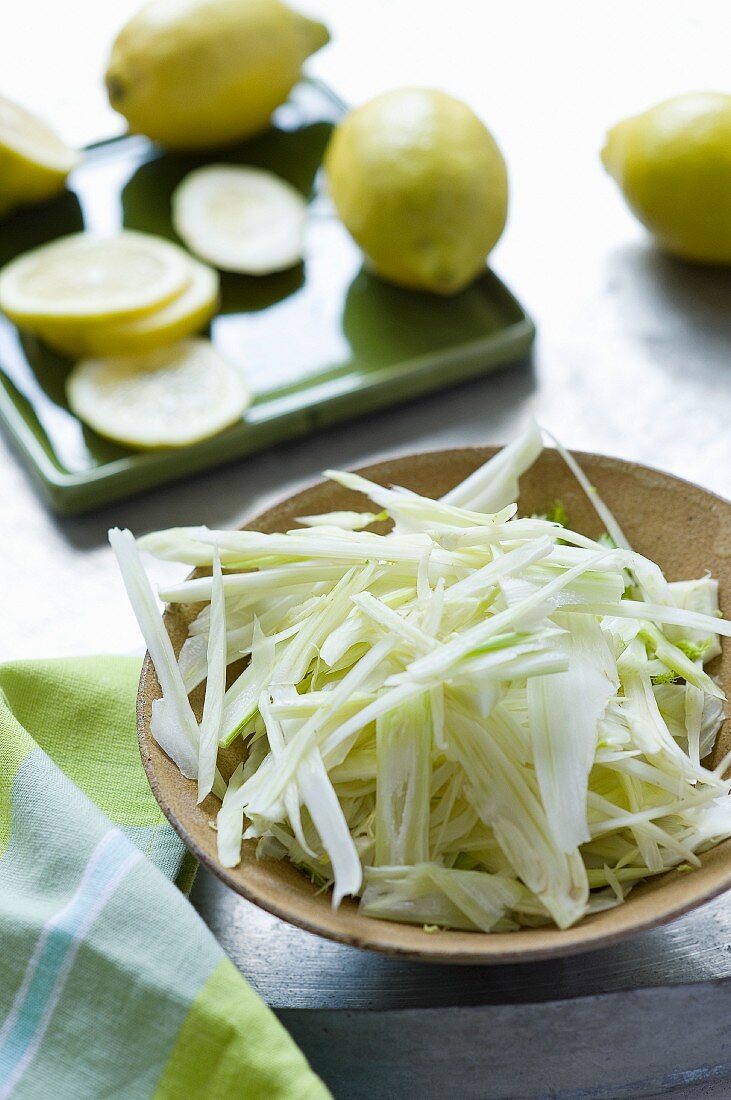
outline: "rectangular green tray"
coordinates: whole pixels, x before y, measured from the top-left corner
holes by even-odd
[[[26,209],[0,223],[0,264],[43,242],[84,228],[99,233],[113,232],[122,225],[176,239],[170,218],[170,193],[189,170],[211,160],[264,166],[285,177],[309,196],[311,207],[305,264],[286,272],[264,277],[223,275],[221,309],[211,324],[211,337],[220,351],[243,369],[256,398],[242,421],[213,438],[180,450],[134,452],[102,438],[79,422],[67,407],[63,385],[71,364],[0,316],[0,420],[52,505],[62,513],[77,513],[261,450],[271,445],[496,369],[527,354],[534,337],[534,325],[508,289],[489,269],[466,291],[450,299],[401,290],[364,270],[360,253],[334,215],[321,186],[320,162],[330,133],[345,107],[325,86],[305,80],[275,116],[273,129],[235,149],[206,157],[165,154],[140,136],[121,137],[90,147],[67,192],[43,206]]]

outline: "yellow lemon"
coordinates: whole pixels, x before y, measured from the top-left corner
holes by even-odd
[[[206,265],[192,259],[188,261],[190,279],[178,296],[154,311],[128,321],[92,321],[71,327],[48,324],[35,326],[34,332],[48,345],[69,358],[73,358],[139,354],[176,342],[203,328],[214,314],[218,303],[219,281],[217,273]]]
[[[79,154],[64,144],[52,129],[34,115],[0,95],[0,217],[18,206],[44,201],[63,189],[68,174],[80,161]]]
[[[325,164],[331,197],[344,224],[365,253],[376,272],[393,283],[447,295],[458,292],[477,276],[504,229],[507,214],[508,186],[505,163],[493,136],[466,104],[437,90],[409,88],[384,93],[349,114],[336,129],[326,152]]]
[[[77,416],[100,434],[129,446],[145,449],[186,446],[215,434],[239,419],[251,401],[251,394],[238,370],[218,354],[207,339],[194,339],[180,342],[143,355],[83,359],[73,368],[66,383],[69,406]]]
[[[609,132],[602,156],[604,165],[619,185],[629,206],[665,250],[688,260],[719,264],[731,264],[731,95],[716,93],[695,93],[669,99],[638,115],[620,122]]]
[[[326,27],[288,8],[281,0],[152,0],[122,29],[113,46],[105,80],[111,104],[126,118],[132,130],[140,132],[170,149],[207,149],[240,141],[267,128],[273,110],[285,101],[300,76],[303,61],[330,40]]]
[[[109,237],[95,237],[82,233],[66,236],[16,257],[0,272],[0,307],[18,326],[32,329],[46,323],[69,326],[82,321],[130,319],[152,311],[176,297],[190,281],[189,256],[178,246],[147,234],[126,230]]]

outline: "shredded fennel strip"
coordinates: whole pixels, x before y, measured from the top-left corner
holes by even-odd
[[[560,448],[618,548],[610,548],[555,521],[518,515],[519,479],[543,449],[540,429],[532,422],[518,438],[437,502],[404,488],[380,486],[356,474],[327,471],[332,480],[369,498],[374,509],[301,517],[301,527],[283,534],[179,528],[144,536],[142,548],[162,558],[212,568],[212,573],[164,589],[160,597],[173,603],[207,602],[192,624],[178,666],[129,533],[109,533],[164,692],[153,713],[152,733],[185,774],[199,779],[199,798],[224,795],[217,820],[219,859],[229,868],[239,861],[242,838],[256,840],[260,857],[292,859],[319,887],[332,885],[334,906],[351,894],[370,917],[491,933],[551,922],[564,929],[587,915],[622,903],[637,881],[672,868],[698,865],[700,852],[731,834],[731,803],[724,759],[712,771],[703,765],[723,720],[723,694],[708,668],[731,624],[719,617],[714,578],[667,582],[658,566],[630,548],[619,524],[571,456]],[[246,758],[225,784],[217,768],[218,748],[240,743]],[[196,723],[185,692],[207,681],[202,726]],[[250,662],[226,692],[226,668],[244,655]],[[394,524],[386,535],[365,529],[387,518]]]
[[[220,559],[216,551],[214,555],[212,576],[211,625],[207,647],[207,671],[205,697],[200,732],[198,776],[198,803],[202,802],[213,788],[216,770],[218,744],[223,711],[227,664],[225,607]]]
[[[156,671],[163,695],[153,704],[152,731],[157,741],[187,778],[196,778],[198,773],[198,754],[199,730],[191,708],[169,637],[160,616],[156,600],[142,565],[133,535],[127,530],[112,529],[109,533],[109,540],[117,559],[127,592]]]

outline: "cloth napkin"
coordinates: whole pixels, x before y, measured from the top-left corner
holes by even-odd
[[[137,750],[134,707],[140,660],[114,657],[0,664],[0,1100],[96,1100],[103,1097],[124,1100],[327,1100],[330,1094],[280,1024],[232,965],[187,900],[196,864],[163,816],[148,787]]]

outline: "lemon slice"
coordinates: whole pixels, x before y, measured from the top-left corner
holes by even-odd
[[[237,369],[218,354],[207,339],[190,339],[143,355],[85,359],[76,364],[68,377],[66,385],[69,406],[77,416],[101,435],[136,448],[182,447],[213,435],[238,420],[251,401],[250,393]]]
[[[52,129],[30,112],[0,95],[0,214],[4,214],[15,207],[41,201],[52,196],[63,188],[67,175],[80,161],[79,154],[64,144]]]
[[[140,316],[163,305],[181,292],[189,279],[188,256],[177,246],[153,236],[132,231],[123,231],[112,237],[98,238],[79,233],[62,238],[15,258],[0,272],[0,308],[17,324],[32,327],[46,322],[71,324],[83,320],[108,320]]]
[[[96,322],[81,324],[73,328],[50,325],[38,326],[35,331],[46,344],[68,357],[73,358],[139,354],[176,342],[202,329],[215,313],[218,303],[219,281],[218,274],[210,267],[190,258],[188,262],[190,279],[188,283],[177,297],[153,312],[129,321]]]
[[[178,186],[172,197],[173,222],[177,233],[193,253],[222,270],[257,275],[284,270],[301,262],[307,206],[305,198],[291,185],[267,170],[227,165],[211,165],[193,171]]]

